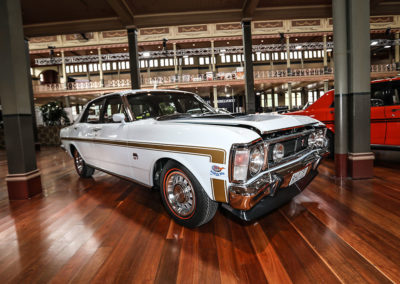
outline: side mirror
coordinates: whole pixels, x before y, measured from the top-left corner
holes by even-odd
[[[112,118],[114,122],[121,123],[125,123],[125,115],[122,113],[115,113],[117,114],[113,114]]]

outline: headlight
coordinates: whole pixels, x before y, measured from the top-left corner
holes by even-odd
[[[309,136],[308,141],[308,145],[312,148],[319,148],[326,147],[327,145],[327,140],[325,136],[326,134],[326,129],[317,129],[316,132],[311,133]]]
[[[274,162],[279,162],[284,156],[284,148],[283,144],[279,143],[278,143],[273,147],[273,151],[272,156]]]
[[[308,138],[308,146],[312,148],[315,146],[316,140],[316,132],[315,134],[314,132],[310,134]]]
[[[261,147],[257,147],[253,149],[252,150],[250,154],[249,169],[250,173],[252,176],[258,173],[259,173],[263,166],[264,162],[264,152],[262,148]]]

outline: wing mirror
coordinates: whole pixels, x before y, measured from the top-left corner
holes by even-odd
[[[114,122],[121,123],[125,123],[125,115],[122,113],[115,113],[117,114],[113,114],[112,118]]]

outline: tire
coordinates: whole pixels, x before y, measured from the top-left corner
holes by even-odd
[[[160,190],[161,196],[164,206],[169,214],[177,224],[190,228],[198,227],[210,221],[214,216],[218,208],[218,203],[210,199],[200,184],[190,171],[178,163],[173,161],[168,161],[161,173],[160,186]]]
[[[73,153],[74,163],[76,171],[80,177],[85,178],[90,178],[93,174],[95,170],[95,169],[87,165],[81,156],[79,152],[75,149]]]

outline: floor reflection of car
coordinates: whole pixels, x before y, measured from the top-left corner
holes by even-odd
[[[373,148],[377,148],[400,149],[400,77],[396,78],[380,80],[371,82],[371,144]],[[334,90],[330,90],[314,103],[303,110],[289,113],[291,115],[306,115],[325,123],[328,129],[328,137],[332,140],[335,132],[334,127]],[[333,143],[330,144],[331,150],[333,150]]]

